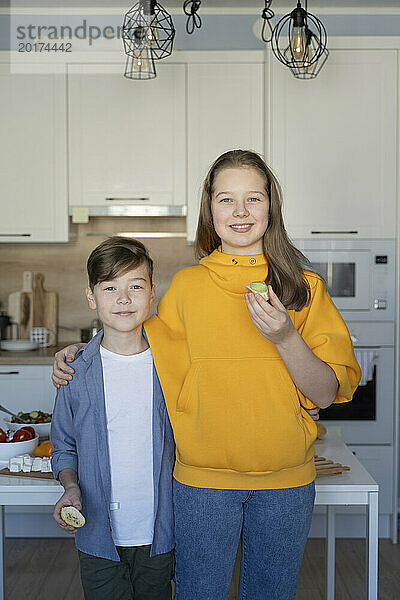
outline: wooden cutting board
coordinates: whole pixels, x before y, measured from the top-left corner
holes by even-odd
[[[14,292],[8,295],[8,313],[13,323],[18,323],[20,326],[20,338],[21,336],[21,316],[24,317],[25,322],[22,328],[24,335],[23,339],[29,338],[29,332],[31,325],[29,321],[31,310],[30,308],[33,276],[33,273],[28,271],[23,272],[22,285],[22,291]],[[28,333],[26,336],[26,330]]]
[[[32,311],[32,327],[45,327],[53,332],[55,336],[55,343],[57,343],[57,327],[58,305],[58,296],[56,292],[49,292],[44,289],[44,275],[40,273],[35,273],[34,277],[32,297],[33,304]]]
[[[56,292],[50,292],[44,289],[44,275],[40,273],[33,274],[31,291],[24,291],[20,292],[19,306],[20,310],[19,320],[20,326],[20,339],[29,339],[31,327],[45,327],[53,332],[56,337],[54,344],[57,344],[58,305],[58,296]]]
[[[27,473],[21,472],[10,472],[8,468],[4,468],[0,470],[0,475],[15,476],[31,477],[35,478],[54,479],[53,473],[32,472],[32,471]]]

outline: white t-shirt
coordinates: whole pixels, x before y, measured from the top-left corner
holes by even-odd
[[[151,544],[153,539],[154,519],[153,452],[152,426],[153,384],[153,359],[150,349],[136,355],[126,356],[117,354],[100,346],[103,371],[111,477],[111,520],[113,541],[118,546],[137,546]]]

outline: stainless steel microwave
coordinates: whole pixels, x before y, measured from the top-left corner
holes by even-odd
[[[391,239],[383,240],[303,240],[295,239],[294,243],[310,261],[317,273],[321,275],[324,280],[332,299],[346,321],[395,321],[395,241]]]

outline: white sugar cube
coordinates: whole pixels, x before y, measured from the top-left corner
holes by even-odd
[[[26,465],[32,466],[33,462],[33,458],[32,457],[28,455],[29,456],[24,456],[23,464]]]
[[[31,470],[32,465],[30,464],[25,464],[24,462],[22,469],[23,472],[30,472]]]

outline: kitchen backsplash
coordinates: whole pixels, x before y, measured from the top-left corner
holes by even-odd
[[[49,291],[56,291],[59,296],[59,324],[58,341],[79,340],[81,328],[88,327],[92,319],[96,317],[95,313],[88,308],[84,292],[87,283],[86,268],[86,261],[91,251],[104,239],[110,235],[125,232],[184,232],[186,227],[186,219],[176,217],[138,218],[97,217],[90,219],[88,224],[70,224],[70,242],[66,244],[0,244],[0,310],[7,310],[8,294],[22,289],[22,275],[25,270],[43,273],[45,277],[45,288]],[[155,262],[155,271],[154,278],[157,289],[157,301],[164,295],[174,274],[182,268],[196,264],[193,247],[187,244],[185,237],[151,238],[137,236],[146,246]]]

